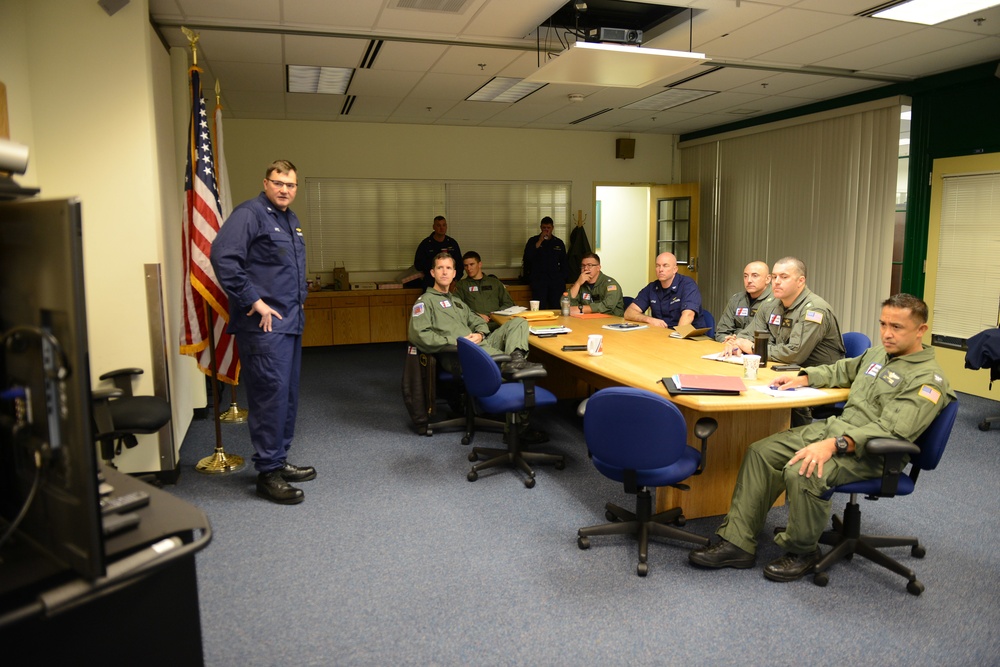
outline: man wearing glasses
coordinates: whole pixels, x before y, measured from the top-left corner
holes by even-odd
[[[255,492],[261,497],[280,504],[295,504],[304,501],[303,491],[289,483],[306,481],[317,477],[315,468],[294,466],[286,460],[293,436],[297,411],[306,283],[305,245],[299,221],[289,207],[296,197],[297,175],[295,166],[287,160],[277,160],[266,168],[262,194],[237,206],[222,226],[212,245],[210,259],[218,280],[229,296],[230,317],[228,331],[236,336],[249,406],[249,429],[255,453],[252,458],[258,474]]]
[[[581,262],[581,272],[579,277],[570,289],[571,306],[574,312],[585,313],[603,313],[615,316],[622,316],[624,312],[624,303],[621,287],[616,280],[602,273],[599,256],[593,252],[584,255]]]

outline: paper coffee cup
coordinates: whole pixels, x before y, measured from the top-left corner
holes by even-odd
[[[589,356],[599,356],[603,354],[603,335],[597,334],[588,335],[587,349]]]
[[[744,370],[743,379],[756,380],[761,359],[760,355],[752,354],[745,354],[743,357],[743,362]]]
[[[536,300],[530,300],[529,302],[530,310],[533,311],[538,311],[540,306],[540,301]]]

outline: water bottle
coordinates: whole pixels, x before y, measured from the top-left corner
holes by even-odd
[[[568,292],[564,292],[560,300],[560,307],[562,316],[570,316],[570,298]]]

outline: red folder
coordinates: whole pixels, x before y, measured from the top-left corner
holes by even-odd
[[[741,392],[746,390],[746,386],[741,378],[732,376],[708,375],[680,374],[677,378],[680,390],[702,390],[726,392]]]

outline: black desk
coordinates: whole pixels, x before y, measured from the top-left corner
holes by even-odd
[[[4,550],[0,573],[0,639],[9,654],[28,655],[33,664],[73,664],[95,660],[112,665],[201,665],[203,660],[195,562],[195,553],[205,547],[211,539],[211,526],[201,510],[161,490],[112,469],[104,469],[105,477],[119,495],[139,488],[150,494],[150,504],[135,511],[142,517],[139,526],[105,540],[107,576],[93,583],[60,569],[45,558],[21,550]],[[172,544],[161,546],[162,554],[157,556],[152,546],[173,538]]]

